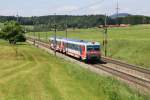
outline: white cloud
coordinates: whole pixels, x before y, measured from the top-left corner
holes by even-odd
[[[1,15],[9,16],[13,16],[17,15],[17,11],[12,9],[11,10],[9,9],[1,9],[0,12]]]
[[[59,8],[58,9],[57,7],[56,12],[61,13],[70,13],[77,10],[79,8],[75,6],[64,6]]]
[[[96,10],[100,8],[100,6],[99,5],[96,5],[92,6],[88,9],[91,10]]]

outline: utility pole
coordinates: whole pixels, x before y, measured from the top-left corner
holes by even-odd
[[[46,43],[48,39],[47,33],[46,31]]]
[[[38,23],[38,22],[37,20],[34,24],[34,32],[36,32],[35,34],[36,36],[37,41],[39,38],[39,33],[37,33]]]
[[[104,46],[105,58],[107,55],[107,47],[108,39],[108,35],[107,31],[108,33],[107,24],[107,15],[105,15],[105,19],[104,32],[104,38],[103,42]]]
[[[119,13],[119,8],[120,10],[119,5],[119,1],[117,0],[117,5],[116,12],[117,16],[116,20],[116,24],[119,25],[119,19],[118,21]]]
[[[35,44],[36,36],[35,31],[33,31],[34,35],[34,46]],[[34,29],[33,27],[34,30],[35,28],[35,24],[37,23],[33,22]]]
[[[19,24],[19,18],[18,11],[16,17],[17,17],[17,21]]]
[[[66,35],[65,33],[66,37],[66,40],[68,40],[68,28],[67,30],[68,26],[67,15],[65,17],[65,29]],[[64,50],[67,52],[68,50],[69,49]],[[68,49],[68,45],[67,43],[67,47]]]
[[[51,25],[52,27],[51,20],[52,22],[51,18],[51,16],[49,20],[48,27],[51,29],[49,30],[50,32],[52,28]]]
[[[65,28],[66,36],[66,40],[68,37],[68,31],[67,27],[68,29],[67,18],[67,14],[65,17]]]
[[[39,23],[40,22],[36,22],[36,28],[40,27],[38,28],[41,29],[41,27]],[[40,42],[40,32],[38,32],[37,36],[38,34],[38,39]]]
[[[34,46],[35,44],[36,36],[35,35],[35,31],[34,33]]]
[[[38,39],[40,42],[40,32],[38,32]]]
[[[54,15],[54,37],[55,39],[54,42],[55,40],[54,47],[55,50],[54,51],[55,53],[55,57],[56,55],[56,45],[57,47],[56,38],[57,29],[56,24],[56,12]]]

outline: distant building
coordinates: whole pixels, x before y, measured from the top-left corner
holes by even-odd
[[[106,27],[112,28],[115,27],[127,27],[131,25],[129,24],[122,24],[118,25],[107,25]],[[99,25],[98,28],[103,28],[105,26],[103,25]]]

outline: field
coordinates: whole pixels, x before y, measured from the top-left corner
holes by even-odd
[[[150,96],[141,95],[137,92],[136,91],[131,89],[122,83],[119,82],[112,78],[108,77],[100,76],[82,68],[74,63],[67,62],[62,59],[60,59],[41,50],[27,44],[18,44],[17,46],[13,46],[9,45],[6,41],[0,40],[0,96],[0,100],[149,100]]]
[[[150,55],[150,25],[135,25],[137,26],[132,26],[124,28],[109,28],[108,31],[108,56],[111,57],[118,59],[134,64],[150,69],[150,63],[149,59]],[[76,30],[69,29],[68,32],[68,37],[71,38],[87,40],[94,41],[99,41],[102,45],[103,37],[103,31],[104,30],[95,28],[96,29],[74,29]],[[33,33],[28,33],[28,35],[39,37],[43,40],[46,40],[46,32],[36,32],[35,34]],[[58,33],[57,31],[57,36],[61,36],[64,37],[65,35],[65,31],[59,31]],[[47,32],[48,36],[49,37],[54,35],[54,32]]]

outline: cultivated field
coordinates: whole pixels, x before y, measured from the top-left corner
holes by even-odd
[[[126,61],[127,62],[142,66],[143,67],[150,69],[150,63],[149,59],[150,55],[150,25],[135,25],[137,26],[132,26],[124,28],[114,28],[108,29],[108,56],[111,57]],[[102,45],[103,38],[103,34],[102,29],[74,29],[76,30],[69,29],[68,32],[68,37],[71,38],[88,40],[93,41],[99,41]],[[46,40],[46,32],[36,32],[35,35],[36,37],[40,37],[42,40]],[[63,37],[65,36],[65,32],[63,31],[59,31],[58,33],[57,31],[57,36],[61,36]],[[49,37],[54,35],[54,32],[47,32]],[[29,33],[29,35],[33,35],[34,37],[34,33]]]
[[[10,45],[6,42],[2,40],[0,40],[0,94],[0,100],[149,100],[150,98],[149,96],[140,95],[139,93],[129,88],[125,85],[111,78],[97,75],[82,68],[74,63],[66,62],[65,60],[57,58],[41,50],[27,44],[21,44],[16,46],[12,46]]]

